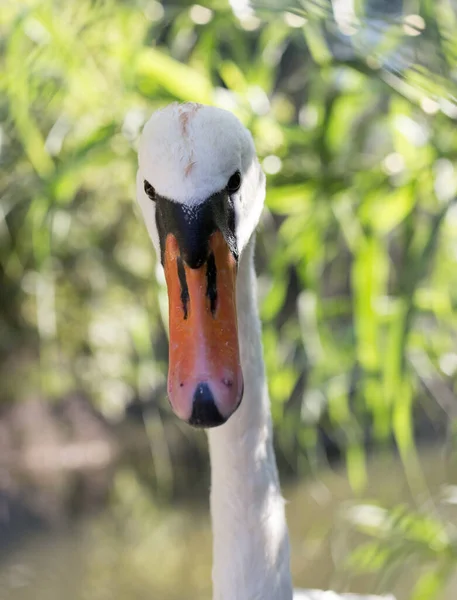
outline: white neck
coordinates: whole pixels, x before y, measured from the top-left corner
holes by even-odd
[[[292,600],[292,591],[289,558],[289,544],[283,500],[280,489],[272,441],[271,413],[262,355],[261,334],[256,295],[256,279],[253,259],[255,239],[251,239],[240,260],[237,282],[238,331],[245,389],[241,406],[225,425],[209,431],[212,484],[210,501],[213,533],[213,600]]]

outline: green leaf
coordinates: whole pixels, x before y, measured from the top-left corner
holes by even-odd
[[[379,343],[379,318],[376,308],[376,300],[381,296],[385,295],[387,286],[388,264],[386,250],[380,240],[372,237],[363,240],[358,246],[352,270],[352,284],[354,295],[354,318],[357,342],[357,351],[359,363],[369,370],[373,370],[379,368],[381,357]]]
[[[446,582],[447,576],[439,570],[434,570],[422,574],[416,584],[410,600],[433,600],[437,598],[439,593],[443,588]]]
[[[403,221],[411,211],[415,204],[416,198],[412,186],[398,188],[391,193],[386,189],[376,190],[366,198],[359,211],[359,215],[362,221],[381,234],[389,233]]]
[[[295,185],[288,185],[276,187],[269,187],[267,192],[266,201],[267,207],[274,213],[282,215],[293,214],[304,212],[309,205],[313,192],[313,186],[304,184],[297,184]]]
[[[211,105],[213,97],[211,81],[199,71],[189,66],[184,64],[156,49],[149,48],[142,50],[138,57],[136,67],[136,73],[139,80],[140,89],[147,85],[148,81],[152,81],[158,84],[179,100],[186,101],[198,102]]]

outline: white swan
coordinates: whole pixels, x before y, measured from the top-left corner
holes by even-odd
[[[164,268],[169,296],[170,352],[168,394],[173,410],[181,418],[197,426],[208,427],[212,485],[210,502],[213,532],[213,600],[290,600],[293,596],[290,570],[288,533],[273,448],[271,416],[261,345],[261,333],[256,301],[256,279],[253,260],[255,231],[263,206],[265,194],[265,178],[257,159],[251,135],[234,115],[221,109],[189,103],[183,105],[173,104],[153,114],[144,128],[139,147],[139,167],[137,177],[137,196],[148,231]],[[304,600],[337,600],[332,592],[296,591],[294,598]]]

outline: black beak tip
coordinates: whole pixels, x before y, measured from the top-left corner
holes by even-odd
[[[194,393],[192,413],[188,421],[193,426],[199,428],[208,428],[220,426],[228,420],[221,415],[217,407],[212,393],[207,383],[199,383]]]

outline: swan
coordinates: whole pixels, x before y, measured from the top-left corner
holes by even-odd
[[[153,113],[143,130],[138,147],[137,198],[150,237],[164,271],[169,301],[169,368],[167,390],[171,407],[178,417],[191,424],[208,430],[211,476],[210,508],[213,532],[213,600],[338,600],[333,592],[293,591],[290,571],[289,538],[272,441],[272,423],[261,343],[261,329],[256,299],[256,277],[254,267],[255,230],[260,218],[265,198],[265,176],[259,164],[251,134],[232,113],[219,108],[192,103],[180,104],[174,103]]]

